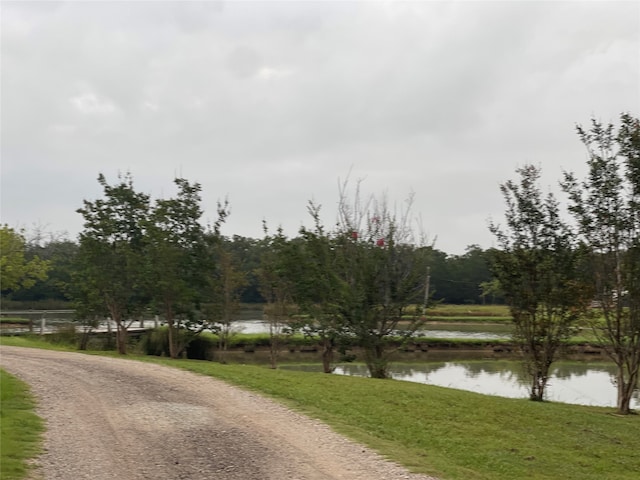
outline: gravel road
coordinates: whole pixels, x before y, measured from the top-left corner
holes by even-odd
[[[38,401],[38,413],[46,422],[44,453],[38,459],[34,478],[70,480],[126,480],[131,479],[178,480],[234,479],[361,480],[427,480],[432,477],[417,475],[383,459],[372,451],[337,434],[324,424],[294,412],[273,401],[214,379],[177,369],[123,359],[107,358],[81,354],[2,346],[0,350],[0,366],[29,384]]]

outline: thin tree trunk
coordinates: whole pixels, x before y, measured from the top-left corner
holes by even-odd
[[[175,322],[172,307],[170,301],[165,301],[165,311],[168,328],[169,355],[171,359],[176,359],[178,354],[177,333],[175,327]]]
[[[116,319],[116,341],[119,355],[120,354],[126,355],[127,351],[126,344],[127,346],[127,331],[126,326],[121,319]]]
[[[539,375],[534,375],[532,382],[532,387],[530,395],[530,399],[534,401],[540,401],[540,402],[544,401],[544,394],[546,385],[546,381],[542,375],[538,374]]]
[[[87,349],[90,336],[92,329],[91,327],[87,328],[84,328],[81,337],[80,343],[78,349],[83,351]]]
[[[168,326],[168,334],[169,354],[170,358],[174,359],[177,358],[177,354],[176,350],[177,350],[175,342],[175,331],[174,322],[172,318],[167,320]]]
[[[116,324],[116,345],[119,354],[126,354],[127,334],[127,328],[122,318],[122,311],[117,302],[111,300],[111,299],[107,294],[105,297],[107,308],[111,317]],[[108,330],[110,328],[110,321],[108,318],[107,323]]]
[[[230,332],[230,325],[226,323],[223,325],[219,335],[220,364],[226,364],[226,353],[228,349],[229,340]]]
[[[618,368],[617,383],[617,388],[618,392],[617,397],[617,409],[618,413],[626,415],[631,413],[630,403],[634,392],[638,385],[638,374],[637,372],[628,376],[628,378],[625,378],[624,369],[621,367]]]
[[[279,348],[279,335],[276,331],[277,327],[272,321],[270,324],[270,369],[277,369],[277,359]]]
[[[332,365],[333,357],[333,343],[331,339],[325,338],[323,341],[323,350],[322,354],[323,372],[326,373],[332,373],[333,371]]]
[[[370,374],[372,378],[382,378],[380,379],[388,378],[387,363],[384,353],[384,347],[379,344],[372,346],[366,347],[366,355],[367,361],[366,361]]]

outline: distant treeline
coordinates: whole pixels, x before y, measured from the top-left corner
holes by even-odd
[[[463,255],[451,255],[431,246],[430,285],[433,300],[451,304],[504,304],[504,298],[492,280],[489,268],[489,259],[492,249],[484,250],[477,245],[469,245]],[[28,242],[26,246],[26,259],[36,257],[51,262],[47,280],[38,281],[29,289],[6,290],[1,293],[5,305],[10,305],[14,302],[20,302],[20,308],[35,308],[40,304],[57,305],[71,301],[69,287],[73,275],[75,257],[78,251],[78,243],[67,239],[53,239]],[[234,235],[230,237],[224,237],[225,244],[238,260],[238,269],[245,273],[247,281],[240,298],[242,303],[265,303],[259,289],[259,281],[256,273],[260,265],[260,259],[265,247],[263,240]]]

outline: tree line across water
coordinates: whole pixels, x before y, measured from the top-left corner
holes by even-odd
[[[10,309],[59,309],[70,307],[73,301],[69,288],[74,262],[79,246],[77,241],[69,239],[63,234],[56,234],[33,231],[24,233],[22,240],[25,260],[39,259],[47,262],[46,277],[40,279],[34,276],[33,283],[27,288],[19,287],[3,289],[2,296],[5,305]],[[483,249],[478,245],[468,245],[463,254],[457,255],[449,254],[433,246],[427,247],[431,250],[430,269],[432,298],[435,302],[457,305],[497,304],[502,306],[505,302],[504,295],[493,278],[490,269],[490,259],[494,249]],[[263,247],[263,239],[234,235],[222,236],[221,240],[234,258],[238,259],[237,266],[244,276],[245,281],[239,295],[242,304],[264,304],[264,299],[260,292],[258,279],[255,273],[259,266]]]
[[[308,203],[310,223],[290,239],[279,229],[272,231],[264,224],[264,238],[226,237],[221,232],[230,209],[227,203],[218,203],[216,223],[203,227],[199,184],[176,178],[177,195],[155,200],[135,189],[131,175],[123,175],[113,186],[100,174],[103,197],[85,201],[78,211],[85,223],[77,241],[25,242],[22,234],[5,226],[2,230],[2,296],[9,300],[70,299],[82,319],[110,317],[117,325],[117,349],[125,354],[128,322],[151,310],[163,316],[167,325],[170,356],[176,358],[201,331],[216,330],[224,344],[238,315],[240,302],[263,302],[265,317],[270,323],[273,367],[283,332],[293,327],[315,337],[323,346],[323,365],[329,373],[333,354],[343,338],[356,339],[372,377],[386,378],[392,337],[394,346],[413,335],[423,323],[426,310],[438,301],[457,303],[505,302],[510,306],[517,340],[531,379],[530,398],[542,401],[551,365],[579,322],[590,321],[595,333],[617,366],[618,411],[628,413],[631,396],[638,383],[640,364],[640,124],[637,118],[622,113],[619,128],[593,121],[589,129],[577,128],[588,153],[588,175],[583,181],[566,171],[561,183],[574,224],[568,223],[554,194],[543,194],[538,184],[540,169],[530,164],[516,170],[520,179],[500,185],[506,203],[505,224],[490,224],[499,248],[486,250],[471,245],[463,255],[451,256],[434,248],[416,227],[410,197],[399,211],[385,197],[363,195],[360,183],[340,185],[337,223],[328,227],[320,220],[320,205]]]

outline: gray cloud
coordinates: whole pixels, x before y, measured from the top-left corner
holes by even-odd
[[[416,191],[416,206],[428,231],[439,238],[438,248],[460,254],[468,244],[492,245],[485,220],[500,216],[503,208],[497,185],[527,161],[542,165],[546,182],[553,190],[562,168],[581,171],[586,156],[574,133],[574,123],[587,123],[592,115],[613,122],[621,111],[638,112],[640,105],[640,6],[632,2],[128,2],[4,2],[2,22],[2,222],[26,225],[43,218],[56,229],[76,234],[81,225],[74,211],[84,199],[99,196],[98,171],[114,179],[118,171],[130,170],[140,188],[155,195],[169,194],[174,174],[202,182],[209,217],[214,214],[215,200],[228,195],[233,209],[226,232],[259,237],[262,218],[284,226],[293,235],[305,217],[306,201],[313,197],[324,206],[328,223],[333,221],[338,177],[365,178],[364,188],[372,193],[385,191],[399,202],[411,188]]]

